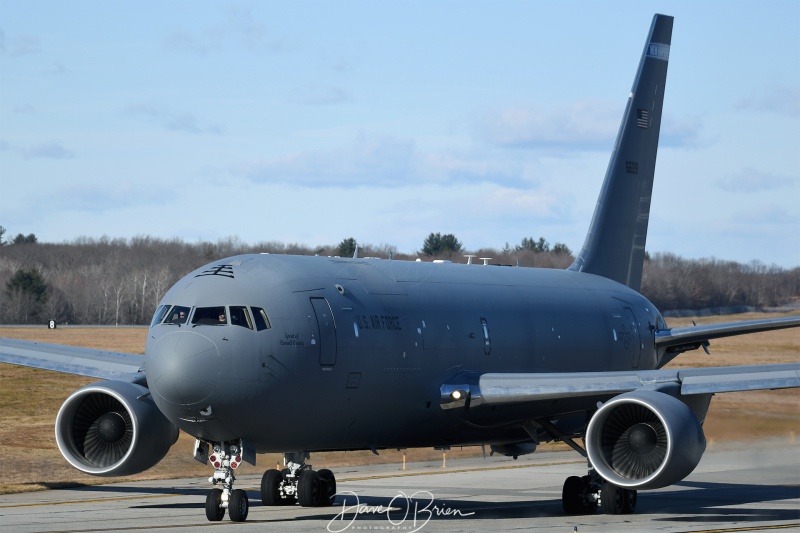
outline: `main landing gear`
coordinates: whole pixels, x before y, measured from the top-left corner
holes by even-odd
[[[572,476],[567,478],[562,488],[562,505],[565,513],[573,515],[594,513],[599,506],[605,514],[631,514],[635,512],[638,491],[619,487],[601,478],[594,470],[590,469],[588,475],[582,477]]]
[[[637,491],[616,486],[602,478],[594,469],[589,461],[588,475],[582,477],[570,476],[565,480],[562,490],[562,505],[564,513],[574,515],[594,513],[599,506],[605,514],[631,514],[635,512],[637,501]],[[566,435],[555,425],[547,419],[538,419],[534,421],[555,439],[562,441],[588,460],[588,455],[585,449],[575,442],[571,435]],[[534,440],[538,441],[539,433],[532,421],[523,426]]]
[[[235,522],[244,522],[248,516],[249,506],[248,496],[244,490],[232,488],[235,480],[234,471],[242,463],[241,450],[239,444],[215,444],[211,454],[207,456],[209,460],[215,469],[215,473],[208,481],[216,486],[221,484],[222,488],[212,488],[207,495],[205,507],[207,517],[209,521],[220,521],[224,516],[227,508],[231,520]],[[207,444],[196,445],[195,457],[198,457],[198,450],[201,456],[207,453]]]
[[[314,470],[304,462],[311,456],[304,452],[284,453],[285,468],[281,470],[273,469],[267,470],[262,477],[261,486],[261,497],[263,505],[267,506],[286,505],[292,505],[297,502],[303,507],[322,507],[332,505],[336,491],[336,482],[334,474],[329,469]]]

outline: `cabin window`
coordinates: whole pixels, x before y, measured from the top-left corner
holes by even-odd
[[[230,312],[231,324],[234,325],[244,327],[252,330],[253,328],[252,322],[247,307],[243,306],[230,306]]]
[[[260,331],[271,328],[271,324],[265,311],[261,308],[255,307],[251,307],[255,324],[258,331]]]
[[[228,323],[226,311],[224,306],[216,306],[214,307],[198,307],[195,311],[192,320],[192,325],[227,325]]]

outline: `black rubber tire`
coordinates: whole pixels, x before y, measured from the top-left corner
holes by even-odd
[[[625,491],[625,497],[623,507],[623,514],[634,514],[635,512],[638,499],[638,494],[636,490],[629,489]]]
[[[229,503],[229,515],[232,522],[244,522],[247,518],[249,510],[249,502],[248,497],[245,491],[241,489],[237,489],[232,491]]]
[[[301,472],[298,482],[298,499],[301,506],[306,507],[317,507],[321,506],[322,498],[322,484],[316,471],[308,469]]]
[[[336,481],[335,476],[331,470],[327,469],[322,469],[317,472],[321,481],[322,497],[321,502],[321,506],[329,506],[333,504],[336,492]]]
[[[265,506],[272,506],[283,505],[283,499],[280,494],[279,490],[280,484],[284,478],[283,474],[279,471],[275,469],[270,469],[265,472],[262,477],[260,489],[260,493],[262,504]]]
[[[205,506],[206,514],[207,519],[212,522],[221,521],[225,514],[225,509],[220,506],[221,502],[222,490],[214,488],[210,490],[207,495]]]
[[[570,476],[565,481],[562,490],[562,507],[565,514],[572,515],[583,514],[583,505],[581,499],[581,495],[584,488],[584,484],[580,477],[576,476]]]
[[[605,514],[617,515],[622,514],[625,506],[626,494],[626,490],[608,482],[604,482],[601,487],[601,505],[602,509]]]

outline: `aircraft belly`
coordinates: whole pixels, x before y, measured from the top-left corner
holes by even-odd
[[[173,420],[180,429],[193,437],[212,442],[223,442],[238,439],[239,435],[235,431],[231,431],[228,426],[219,419],[196,419],[191,420],[179,418],[175,420]]]

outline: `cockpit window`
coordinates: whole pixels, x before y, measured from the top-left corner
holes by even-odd
[[[271,328],[271,325],[267,315],[263,308],[251,307],[253,314],[255,324],[258,331],[260,331]]]
[[[195,311],[192,320],[192,325],[227,325],[228,322],[226,312],[224,306],[216,306],[214,307],[198,307]]]
[[[165,316],[172,306],[170,305],[160,305],[156,311],[151,322],[150,327],[152,327],[157,324],[161,323]]]
[[[189,307],[181,306],[173,306],[167,314],[164,320],[164,324],[185,324],[188,318],[190,309]]]
[[[166,324],[185,324],[190,312],[190,307],[180,306],[175,306],[166,304],[159,306],[151,322],[151,327],[157,324],[163,323]]]
[[[247,328],[252,330],[253,327],[247,307],[243,306],[230,306],[230,310],[231,324]]]

